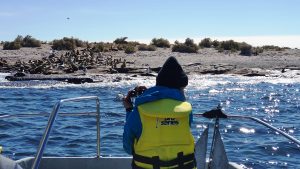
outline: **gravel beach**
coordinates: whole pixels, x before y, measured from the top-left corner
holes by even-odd
[[[145,72],[148,70],[158,70],[169,56],[175,56],[182,65],[186,72],[190,74],[194,73],[199,74],[235,74],[259,76],[266,75],[268,70],[279,70],[283,72],[291,70],[300,70],[300,49],[286,49],[282,51],[267,50],[256,56],[243,56],[239,55],[239,52],[232,52],[228,51],[220,52],[213,48],[204,48],[199,50],[198,53],[184,53],[172,52],[170,48],[157,48],[157,51],[138,51],[132,54],[125,54],[124,51],[114,51],[97,53],[97,57],[101,58],[104,61],[109,59],[112,60],[116,59],[121,61],[113,66],[107,64],[103,65],[96,64],[92,67],[88,68],[84,73],[89,74],[118,73],[124,73],[124,70],[120,72],[123,63],[126,62],[126,68],[130,70],[125,72],[126,73]],[[49,59],[51,54],[59,57],[70,51],[53,51],[50,45],[44,44],[38,48],[26,48],[24,47],[19,50],[4,50],[0,46],[0,60],[5,60],[8,65],[12,65],[19,61],[25,63],[35,60]],[[0,67],[0,71],[5,73],[3,63]],[[55,74],[65,74],[67,72],[59,71]],[[17,73],[14,71],[7,71],[11,73]],[[76,71],[71,73],[76,75]],[[111,71],[115,69],[117,71]]]

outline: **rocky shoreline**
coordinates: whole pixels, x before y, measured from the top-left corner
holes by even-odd
[[[173,52],[169,49],[159,48],[155,51],[138,51],[132,54],[125,54],[124,51],[95,52],[88,48],[81,48],[71,51],[53,51],[49,45],[44,44],[39,48],[22,48],[19,50],[0,50],[0,72],[5,73],[12,73],[7,79],[12,81],[17,80],[57,80],[66,81],[72,83],[78,83],[93,82],[93,79],[89,78],[90,75],[101,74],[113,74],[117,73],[134,74],[145,76],[152,76],[159,71],[165,60],[170,56],[175,56],[182,65],[183,69],[189,74],[233,74],[247,76],[268,76],[270,70],[276,70],[284,73],[291,70],[300,70],[300,49],[287,49],[283,51],[266,51],[256,56],[242,56],[235,52],[219,52],[211,48],[200,49],[198,53],[192,53],[194,54]]]

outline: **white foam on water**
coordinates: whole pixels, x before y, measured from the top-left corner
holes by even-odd
[[[268,70],[269,74],[266,76],[247,77],[243,76],[239,76],[237,77],[241,80],[237,83],[244,84],[254,84],[263,83],[280,84],[285,84],[300,83],[300,71],[298,70],[286,70],[286,72],[285,73],[281,73],[281,71],[274,71]]]
[[[7,82],[9,81],[5,79],[5,77],[11,75],[10,73],[0,73],[0,82]]]
[[[124,74],[106,74],[92,77],[95,81],[95,83],[73,84],[64,82],[52,81],[28,81],[10,82],[5,79],[5,76],[11,75],[8,73],[0,73],[0,88],[63,88],[67,87],[78,88],[110,87],[129,87],[141,85],[148,87],[154,86],[156,78],[147,76],[135,76]],[[284,73],[280,73],[276,72],[268,77],[263,76],[249,77],[242,76],[238,75],[189,75],[189,83],[188,88],[192,88],[196,89],[201,90],[213,87],[218,85],[237,84],[242,84],[240,85],[249,84],[267,83],[276,84],[287,84],[300,83],[300,72],[295,73],[293,70],[288,76]],[[226,91],[242,91],[246,89],[237,87],[235,88],[227,88]],[[215,93],[222,92],[215,89],[211,89],[210,93]]]
[[[255,130],[254,129],[250,129],[243,127],[242,127],[239,129],[241,133],[247,134],[251,134],[255,133]]]

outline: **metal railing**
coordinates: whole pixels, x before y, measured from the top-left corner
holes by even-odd
[[[40,163],[43,155],[44,150],[46,146],[51,130],[53,127],[53,125],[58,114],[58,111],[63,102],[75,102],[85,100],[96,100],[96,117],[97,123],[96,121],[97,129],[97,158],[101,157],[100,156],[100,102],[98,97],[96,96],[88,96],[86,97],[80,97],[68,99],[63,99],[56,103],[49,117],[47,126],[44,133],[42,138],[35,158],[32,167],[32,169],[38,169]]]
[[[222,144],[222,148],[218,147],[217,148],[216,154],[218,154],[216,158],[214,155],[215,153],[214,149],[219,145],[216,142],[216,135],[218,135],[219,140],[220,138],[219,127],[219,120],[223,118],[232,119],[240,119],[251,120],[263,125],[285,137],[294,143],[299,149],[300,151],[300,141],[294,137],[275,127],[257,118],[249,116],[233,115],[228,115],[223,112],[220,106],[219,106],[215,109],[211,110],[204,113],[196,113],[193,115],[203,117],[210,119],[215,119],[214,128],[209,159],[208,168],[213,168],[212,166],[216,167],[215,165],[219,166],[216,168],[227,168],[228,163],[228,159],[226,153],[223,143]],[[197,168],[205,168],[205,165],[206,157],[208,128],[204,130],[204,131],[200,138],[195,145],[195,153],[199,155],[200,156],[195,158],[197,158]],[[202,144],[204,144],[205,148],[204,148]],[[222,154],[221,156],[219,155]]]
[[[202,114],[203,113],[196,113],[193,115],[198,116],[202,116],[206,118],[210,118],[213,119],[213,118],[218,120],[220,118],[237,119],[246,119],[254,121],[265,126],[270,129],[277,132],[281,135],[285,137],[291,141],[295,144],[297,145],[300,146],[300,141],[294,137],[279,129],[257,118],[249,116],[233,115],[226,115],[221,109],[221,107],[217,107],[217,108],[210,111],[206,112]]]

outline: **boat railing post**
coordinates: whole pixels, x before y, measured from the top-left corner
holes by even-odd
[[[61,102],[58,102],[54,107],[52,113],[51,113],[49,118],[48,123],[43,136],[40,142],[36,157],[35,158],[34,163],[33,161],[32,169],[38,169],[43,153],[51,130],[54,122],[57,115],[58,110],[60,106]]]
[[[209,159],[209,163],[208,164],[210,169],[210,167],[211,162],[213,155],[214,150],[213,152],[215,145],[215,139],[217,130],[219,130],[219,118],[218,117],[215,119],[214,128],[212,140],[210,154]]]
[[[96,121],[97,129],[97,158],[100,157],[100,102],[98,97],[96,96],[88,96],[86,97],[80,97],[68,99],[63,99],[56,103],[49,117],[48,123],[42,138],[40,142],[38,150],[32,166],[32,169],[38,169],[43,155],[43,153],[47,144],[48,139],[54,123],[58,113],[58,111],[63,102],[68,102],[75,101],[88,100],[95,99],[96,101],[96,117],[97,123]]]

